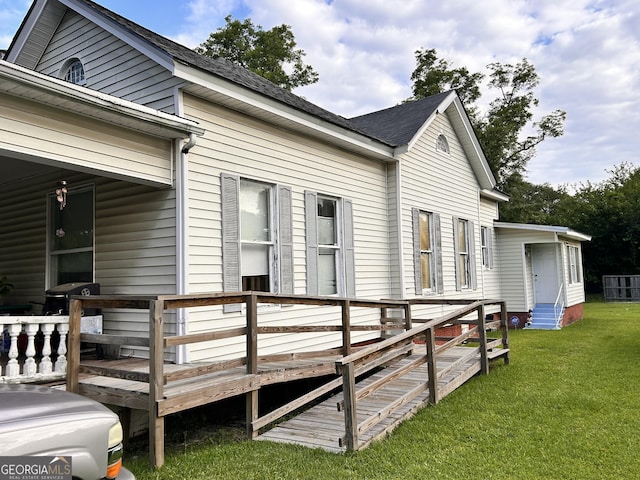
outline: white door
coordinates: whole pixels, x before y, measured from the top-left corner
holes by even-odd
[[[532,262],[534,278],[534,295],[536,303],[555,303],[559,290],[557,260],[557,246],[554,244],[542,244],[540,245],[532,245]]]

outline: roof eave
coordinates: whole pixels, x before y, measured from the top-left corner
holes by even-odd
[[[191,86],[183,87],[185,91],[196,95],[197,86],[206,89],[216,102],[227,107],[268,121],[272,123],[304,133],[314,137],[320,137],[339,147],[383,161],[395,161],[395,155],[394,148],[360,133],[342,127],[325,120],[282,103],[208,72],[179,62],[174,62],[173,74],[191,84]]]
[[[574,240],[583,241],[589,241],[593,238],[591,236],[571,229],[563,226],[550,225],[528,224],[524,224],[504,222],[494,222],[494,227],[499,228],[519,230],[525,230],[541,232],[547,232],[566,237]]]
[[[165,138],[184,138],[190,134],[203,135],[205,131],[196,122],[160,111],[58,79],[44,75],[8,62],[0,60],[0,90],[15,95],[11,90],[12,85],[18,84],[22,87],[21,92],[23,97],[29,99],[29,92],[38,93],[38,101],[44,104],[73,111],[77,111],[76,107],[82,107],[82,114],[104,121]]]

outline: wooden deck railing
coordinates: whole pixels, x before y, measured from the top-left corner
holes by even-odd
[[[148,397],[142,398],[138,392],[120,397],[114,389],[108,392],[101,385],[99,395],[125,407],[146,409],[149,413],[149,448],[151,466],[161,466],[164,462],[164,416],[232,396],[244,394],[246,398],[246,418],[247,432],[250,438],[257,436],[259,429],[321,396],[341,386],[343,382],[389,360],[394,356],[410,350],[415,339],[426,338],[429,351],[424,361],[430,361],[436,348],[434,331],[438,326],[458,321],[460,317],[477,310],[479,316],[489,302],[480,302],[456,311],[454,315],[443,317],[412,328],[412,305],[452,303],[448,301],[430,302],[422,301],[367,300],[330,297],[289,296],[259,292],[146,296],[91,296],[73,297],[70,303],[67,390],[80,393],[80,373],[148,383]],[[342,373],[315,390],[279,408],[260,417],[258,411],[258,392],[263,385],[300,379],[300,371],[294,368],[269,370],[261,367],[271,362],[301,361],[323,357],[323,364],[315,370],[306,368],[305,376],[336,375],[335,359],[339,359],[339,369]],[[221,306],[230,304],[244,304],[245,325],[185,335],[166,335],[163,329],[165,312],[182,308]],[[149,335],[144,337],[80,334],[80,312],[88,308],[115,309],[143,309],[149,311]],[[244,337],[245,344],[244,355],[222,361],[197,363],[178,368],[167,368],[165,361],[166,350],[176,346],[226,339]],[[149,347],[148,371],[125,371],[111,365],[80,365],[80,341],[110,345]],[[270,355],[259,355],[260,336],[285,333],[310,334],[336,331],[342,338],[340,347],[311,352],[280,352]],[[322,324],[314,325],[265,325],[258,321],[262,313],[258,304],[339,307],[325,311]],[[358,349],[353,346],[353,332],[403,332],[379,343]],[[459,343],[465,339],[472,340],[475,331],[485,353],[491,344],[484,337],[484,317],[475,321],[481,326],[459,338],[446,340],[445,346]],[[234,369],[242,373],[217,383],[200,380],[218,372],[229,372]],[[366,315],[367,321],[354,323],[351,317],[353,309],[371,309],[378,313]],[[350,432],[346,437],[347,444],[355,444],[357,436]],[[355,411],[355,405],[345,399],[345,411]],[[346,395],[359,395],[349,386],[343,386]],[[502,324],[506,325],[506,312],[503,305]],[[186,382],[190,382],[190,389],[184,388]],[[500,342],[507,344],[506,335]]]
[[[438,379],[446,375],[452,370],[474,356],[480,355],[480,373],[489,374],[489,360],[500,356],[504,358],[505,363],[509,363],[507,311],[505,302],[492,301],[444,301],[449,304],[456,303],[469,303],[448,314],[433,320],[422,321],[414,318],[412,322],[420,324],[402,333],[343,357],[336,362],[336,370],[342,374],[344,401],[339,407],[343,408],[345,419],[345,435],[340,442],[348,450],[357,450],[359,446],[358,437],[367,430],[373,427],[423,392],[428,391],[429,403],[436,404],[439,400],[441,393],[438,388]],[[396,379],[427,363],[428,374],[424,383],[407,392],[359,423],[357,419],[357,402],[383,388]],[[356,377],[408,353],[408,348],[417,341],[424,341],[426,348],[425,355],[414,360],[400,371],[395,370],[362,389],[356,390]],[[469,349],[468,354],[460,358],[452,365],[445,369],[437,370],[437,354],[464,343],[478,343],[477,347]],[[455,337],[439,337],[435,334],[439,328],[453,324],[469,326]],[[485,305],[500,305],[500,320],[487,321],[485,315]],[[409,301],[409,305],[434,304],[439,301],[417,299]],[[501,332],[500,338],[487,338],[487,330],[497,330]],[[467,317],[477,311],[477,319]]]

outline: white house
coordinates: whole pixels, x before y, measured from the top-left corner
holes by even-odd
[[[560,246],[565,239],[576,251],[558,248],[558,258],[570,257],[553,275],[565,308],[583,302],[582,276],[572,277],[573,267],[580,271],[580,242],[588,237],[570,232],[497,223],[499,203],[509,198],[499,191],[456,92],[448,92],[351,119],[335,115],[223,59],[205,58],[88,0],[35,0],[0,65],[0,213],[0,275],[6,275],[16,287],[7,301],[14,303],[42,302],[45,289],[70,281],[96,281],[106,294],[151,294],[262,290],[285,293],[373,298],[411,298],[417,296],[460,299],[507,298],[521,314],[535,305],[527,272],[540,235],[552,235],[543,241]],[[244,314],[233,307],[219,310],[178,311],[169,328],[179,332],[194,332],[212,326],[242,324]],[[142,336],[147,334],[147,317],[136,313],[106,313],[104,330]],[[330,333],[314,337],[278,336],[263,346],[268,351],[315,348],[330,345],[336,338]],[[235,354],[244,346],[230,343],[222,350],[177,349],[175,359],[182,362]],[[54,191],[61,180],[67,181],[66,207],[61,211]],[[283,321],[293,314],[291,309],[274,307],[265,320]],[[325,310],[309,308],[305,313],[308,323],[323,322]],[[443,314],[447,307],[424,308],[427,315]],[[374,319],[355,315],[354,322],[368,323]],[[520,291],[505,278],[519,277]],[[358,339],[369,340],[374,334],[363,332]]]

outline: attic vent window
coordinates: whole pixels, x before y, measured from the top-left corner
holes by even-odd
[[[443,134],[440,134],[437,139],[436,144],[436,148],[439,152],[440,151],[447,153],[450,153],[448,142],[446,138]]]
[[[64,80],[74,84],[80,85],[84,85],[86,83],[84,69],[81,61],[76,59],[69,64],[64,76]]]

